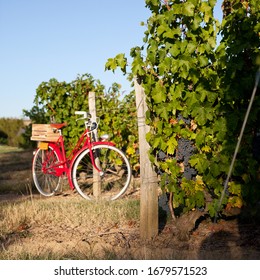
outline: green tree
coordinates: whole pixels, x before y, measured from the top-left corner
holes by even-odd
[[[10,145],[8,146],[18,147],[22,145],[23,143],[23,137],[22,135],[24,127],[23,120],[14,118],[1,118],[0,121],[0,134],[1,132],[0,139],[0,143]]]
[[[68,150],[75,145],[78,139],[79,135],[83,132],[84,128],[83,122],[76,122],[77,117],[74,111],[88,111],[88,93],[93,90],[96,95],[96,105],[97,115],[100,120],[98,134],[108,133],[111,137],[110,139],[121,149],[126,153],[129,158],[132,165],[133,169],[138,171],[138,156],[136,143],[137,135],[137,127],[135,109],[133,94],[129,94],[123,97],[120,94],[120,85],[114,83],[106,94],[105,88],[99,80],[95,80],[90,74],[84,74],[78,76],[73,82],[60,82],[53,78],[48,82],[42,82],[37,88],[34,102],[35,106],[29,111],[25,111],[25,114],[32,119],[33,123],[48,123],[54,118],[56,122],[67,122],[69,125],[62,129]]]

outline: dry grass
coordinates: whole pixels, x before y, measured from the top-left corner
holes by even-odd
[[[139,199],[136,193],[128,195],[118,201],[110,202],[100,202],[92,203],[85,200],[70,190],[61,195],[50,198],[44,198],[32,189],[31,178],[31,167],[32,151],[18,151],[9,153],[0,153],[0,259],[129,259],[223,259],[260,259],[260,226],[247,220],[242,223],[239,219],[220,220],[218,224],[212,224],[211,219],[204,219],[191,231],[189,218],[185,216],[178,218],[176,222],[169,220],[160,210],[160,234],[151,241],[142,241],[139,235]],[[179,234],[185,228],[185,235]]]
[[[33,150],[25,151],[17,148],[2,146],[0,146],[0,193],[17,193],[24,194],[28,193],[28,188],[31,187],[31,166],[33,154]]]
[[[133,226],[137,225],[139,218],[139,201],[130,199],[111,202],[102,202],[90,203],[78,196],[70,196],[64,197],[60,196],[46,199],[40,198],[33,198],[12,202],[2,202],[0,205],[0,243],[2,248],[0,248],[0,259],[78,259],[107,258],[106,248],[98,248],[95,240],[101,236],[107,236],[115,234],[126,235],[132,231]]]
[[[168,221],[158,236],[149,242],[141,240],[139,234],[139,199],[127,197],[113,202],[89,202],[83,199],[78,195],[71,194],[66,196],[58,196],[50,198],[44,198],[38,195],[21,198],[14,197],[12,201],[0,201],[0,259],[39,259],[43,260],[66,259],[86,260],[91,259],[174,259],[228,259],[260,259],[260,228],[253,225],[240,225],[236,219],[228,221],[221,221],[217,224],[213,224],[210,220],[206,219],[199,224],[197,229],[193,231],[188,240],[179,240],[176,224]]]
[[[120,240],[134,231],[138,232],[139,212],[139,199],[134,198],[128,199],[127,198],[113,202],[104,202],[92,203],[83,199],[69,190],[66,196],[61,195],[50,198],[45,198],[39,195],[32,187],[31,173],[32,151],[11,150],[6,147],[0,150],[0,167],[1,171],[0,178],[0,259],[85,259],[112,258],[116,257],[112,244],[118,245],[118,237]],[[66,181],[63,190],[66,190]],[[114,240],[111,244],[111,236]]]

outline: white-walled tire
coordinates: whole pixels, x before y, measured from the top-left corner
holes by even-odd
[[[130,164],[124,153],[116,147],[107,145],[100,144],[93,147],[92,149],[95,162],[97,166],[102,172],[98,172],[93,166],[91,161],[89,149],[85,149],[79,154],[72,167],[72,181],[75,188],[82,197],[89,200],[101,199],[114,200],[123,195],[129,186],[131,179],[131,169]]]
[[[32,170],[33,180],[35,185],[37,189],[43,196],[47,196],[48,197],[54,195],[57,191],[60,185],[60,182],[61,178],[55,175],[55,169],[51,167],[55,165],[59,162],[59,157],[51,146],[49,146],[47,150],[44,150],[38,149],[35,154],[33,159],[32,166]]]

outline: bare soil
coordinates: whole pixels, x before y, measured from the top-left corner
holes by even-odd
[[[260,259],[260,225],[252,219],[246,219],[240,214],[224,218],[215,223],[205,216],[200,217],[194,221],[188,216],[183,216],[173,221],[160,210],[159,233],[153,240],[145,241],[140,238],[138,221],[120,221],[110,224],[105,221],[91,221],[87,227],[82,225],[74,226],[62,223],[54,224],[42,224],[38,222],[34,224],[21,223],[14,231],[4,237],[0,237],[0,251],[7,251],[12,248],[24,254],[24,258],[46,258],[53,259],[58,258],[67,259],[191,259]],[[32,199],[32,194],[35,199],[45,200],[36,193],[27,193],[27,186],[31,184],[31,167],[32,151],[0,154],[0,205]],[[54,201],[59,200],[78,200],[78,195],[68,191],[66,196],[59,196],[46,199]],[[138,199],[135,193],[123,199]],[[25,254],[27,248],[30,253]],[[13,187],[17,185],[19,188]]]

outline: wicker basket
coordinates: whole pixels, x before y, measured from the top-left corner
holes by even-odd
[[[31,140],[34,141],[54,142],[58,141],[60,134],[56,131],[55,133],[53,127],[52,128],[50,124],[32,124],[32,133]]]

